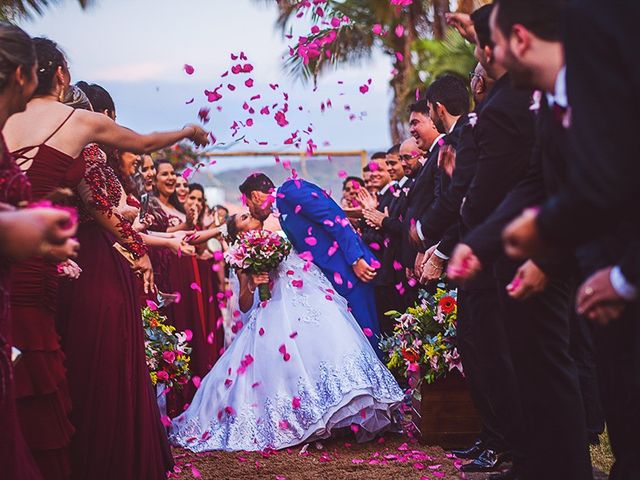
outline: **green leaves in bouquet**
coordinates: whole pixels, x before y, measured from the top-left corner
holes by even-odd
[[[432,383],[455,368],[462,370],[455,342],[457,313],[457,291],[448,289],[445,284],[440,283],[434,295],[422,290],[419,296],[419,302],[405,312],[390,311],[385,313],[395,319],[394,335],[383,337],[380,342],[380,349],[387,354],[387,365],[390,369],[398,371],[408,378],[413,378],[414,394],[422,381]]]
[[[161,383],[170,388],[180,388],[191,379],[190,368],[190,354],[192,350],[187,341],[188,335],[184,332],[177,332],[174,326],[168,324],[168,319],[156,310],[146,307],[142,311],[142,317],[145,336],[145,354],[153,385]]]

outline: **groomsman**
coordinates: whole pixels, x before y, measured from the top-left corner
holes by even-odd
[[[402,262],[408,271],[408,277],[415,277],[415,267],[421,263],[422,256],[418,256],[418,252],[415,244],[411,239],[411,230],[415,231],[415,223],[423,212],[436,197],[438,189],[438,172],[437,163],[440,140],[445,136],[439,132],[429,113],[429,108],[426,100],[421,100],[409,106],[410,118],[409,116],[410,133],[414,140],[417,147],[426,156],[421,156],[420,161],[421,167],[415,178],[414,184],[408,195],[406,216],[404,221],[405,225],[403,232],[403,255]]]
[[[413,183],[414,179],[406,175],[400,157],[401,153],[400,144],[393,146],[387,153],[386,158],[387,170],[392,180],[392,184],[389,190],[392,198],[390,204],[384,208],[370,209],[365,209],[364,216],[368,224],[375,228],[379,229],[383,236],[384,250],[381,260],[381,267],[376,278],[376,303],[380,321],[381,333],[389,335],[393,333],[393,321],[383,313],[391,310],[405,311],[407,307],[411,306],[416,297],[415,288],[407,284],[407,280],[404,270],[400,264],[402,240],[403,222],[406,213],[408,193]],[[417,152],[417,145],[413,142],[405,142],[401,155],[411,155],[410,148]],[[413,173],[408,171],[409,176]]]
[[[529,211],[509,226],[505,233],[507,251],[523,256],[543,252],[542,247],[570,248],[597,237],[604,231],[613,231],[619,242],[603,247],[609,264],[591,276],[578,290],[578,310],[601,325],[596,330],[603,398],[609,434],[616,461],[611,471],[611,479],[640,478],[639,440],[640,416],[640,342],[638,295],[640,266],[638,260],[640,224],[637,220],[638,192],[638,164],[635,156],[637,131],[634,105],[639,105],[640,68],[628,46],[635,33],[640,15],[640,5],[636,2],[605,4],[591,0],[574,4],[567,15],[566,32],[567,91],[571,112],[567,122],[571,140],[572,154],[567,184],[537,212]],[[507,2],[501,2],[505,12],[511,13]]]
[[[570,353],[569,301],[564,291],[571,291],[571,278],[575,271],[570,261],[554,259],[546,262],[529,260],[518,268],[514,278],[506,287],[509,294],[499,290],[503,303],[512,306],[511,312],[519,311],[514,298],[520,299],[535,315],[505,324],[514,369],[517,376],[519,396],[524,414],[522,428],[518,433],[516,446],[523,449],[524,461],[516,463],[515,478],[563,478],[587,479],[591,477],[581,393],[579,387],[575,362]],[[529,171],[488,219],[471,231],[456,249],[450,264],[453,277],[468,278],[471,270],[490,265],[501,256],[499,234],[501,227],[524,207],[541,202],[547,189],[552,191],[565,176],[566,143],[563,139],[562,117],[557,119],[549,104],[565,103],[564,89],[559,88],[563,75],[560,36],[560,20],[563,12],[562,2],[550,0],[541,5],[523,5],[527,2],[509,2],[509,12],[517,18],[506,27],[500,13],[503,3],[499,2],[492,13],[494,54],[497,61],[510,68],[512,82],[524,88],[539,87],[550,93],[533,108],[538,110],[537,141]],[[536,70],[516,62],[516,55],[509,49],[512,34],[519,40],[526,38],[527,60],[545,66]],[[536,392],[545,391],[544,402],[536,397]]]

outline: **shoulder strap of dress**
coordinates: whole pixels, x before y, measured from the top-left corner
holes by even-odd
[[[19,166],[26,161],[33,159],[31,158],[27,158],[25,154],[30,151],[38,148],[46,144],[55,134],[59,132],[62,127],[66,124],[75,111],[75,109],[72,109],[68,116],[62,121],[59,125],[44,141],[37,145],[26,146],[11,152]]]
[[[62,123],[39,145],[43,145],[47,143],[55,134],[59,132],[62,127],[66,124],[75,111],[75,109],[72,109],[68,116],[64,119]]]

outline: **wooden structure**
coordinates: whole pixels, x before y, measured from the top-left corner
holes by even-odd
[[[412,414],[415,418],[414,425],[419,432],[421,443],[440,446],[446,449],[464,447],[469,445],[478,438],[481,427],[481,423],[474,406],[464,379],[457,371],[452,371],[446,376],[437,380],[433,384],[421,383],[421,401],[414,400]]]
[[[363,150],[344,151],[340,150],[331,151],[327,150],[318,150],[311,154],[306,151],[213,151],[205,153],[201,156],[214,158],[217,157],[273,157],[286,158],[299,157],[301,165],[301,173],[303,177],[309,176],[306,167],[306,159],[309,157],[318,157],[322,156],[331,157],[360,157],[362,169],[368,163],[368,156],[367,151]]]

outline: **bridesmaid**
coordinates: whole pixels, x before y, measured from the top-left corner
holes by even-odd
[[[217,229],[206,228],[204,224],[206,201],[204,190],[201,184],[191,183],[188,187],[188,195],[185,205],[186,210],[193,209],[196,220],[195,228],[199,233],[194,237],[193,243],[197,245],[198,256],[197,261],[198,275],[204,303],[206,321],[205,330],[207,334],[207,342],[212,348],[207,347],[205,357],[201,359],[202,363],[194,367],[194,374],[203,377],[213,366],[223,352],[224,343],[223,318],[221,312],[222,308],[219,302],[223,300],[223,295],[219,295],[221,288],[224,284],[220,282],[220,269],[224,275],[224,270],[207,246],[208,239],[220,236]]]
[[[192,138],[199,144],[207,144],[206,133],[198,126],[188,126],[178,131],[141,135],[118,125],[105,115],[83,110],[74,110],[60,102],[70,84],[70,75],[66,59],[55,43],[50,40],[41,38],[34,41],[39,66],[37,72],[39,85],[25,112],[14,115],[7,122],[4,129],[7,145],[31,181],[34,200],[42,199],[63,187],[76,187],[85,175],[85,164],[82,153],[86,145],[97,142],[135,152],[159,149],[185,138]],[[68,447],[73,429],[68,419],[70,404],[61,348],[55,322],[58,286],[55,267],[39,258],[18,264],[14,272],[12,290],[14,342],[23,352],[23,358],[15,371],[16,398],[22,429],[46,479],[64,479],[69,477]],[[151,266],[147,256],[135,253],[135,267],[143,276],[147,291],[153,282]],[[89,383],[103,383],[108,380],[97,374]],[[128,478],[135,478],[135,465],[122,465],[131,472]],[[94,295],[100,295],[99,284],[95,284]],[[94,441],[110,441],[97,435]],[[135,340],[123,337],[121,342],[131,342]],[[123,463],[119,458],[114,464]]]
[[[193,349],[191,356],[191,372],[193,376],[202,378],[207,373],[216,353],[215,340],[215,328],[218,316],[214,305],[208,303],[211,293],[210,271],[202,272],[206,268],[200,266],[196,258],[170,256],[167,265],[168,292],[179,292],[181,300],[172,304],[166,310],[167,317],[178,330],[189,330],[193,334],[191,342]],[[177,177],[173,166],[168,160],[160,159],[156,161],[156,171],[155,192],[164,213],[163,225],[154,225],[153,228],[160,228],[166,225],[166,231],[192,230],[196,228],[198,212],[193,208],[185,210],[185,215],[171,204],[170,199],[175,192]],[[193,397],[197,388],[192,381],[178,389],[173,389],[169,394],[167,400],[167,408],[169,416],[175,416],[182,413]]]
[[[174,208],[180,212],[185,213],[185,204],[187,200],[189,193],[189,185],[186,179],[180,174],[176,174],[176,182],[175,189],[174,193],[170,196],[169,201]]]
[[[10,262],[41,254],[54,246],[49,241],[66,242],[75,232],[75,227],[64,230],[60,226],[72,220],[69,212],[46,208],[35,208],[16,211],[15,207],[22,206],[29,199],[30,186],[26,177],[19,169],[6,147],[3,139],[0,135],[0,248],[0,466],[3,478],[10,480],[40,480],[42,476],[25,443],[17,417],[14,396],[13,375],[11,347],[12,343],[10,311]],[[25,109],[27,103],[37,87],[37,60],[31,38],[18,27],[0,22],[0,132],[10,116]]]

